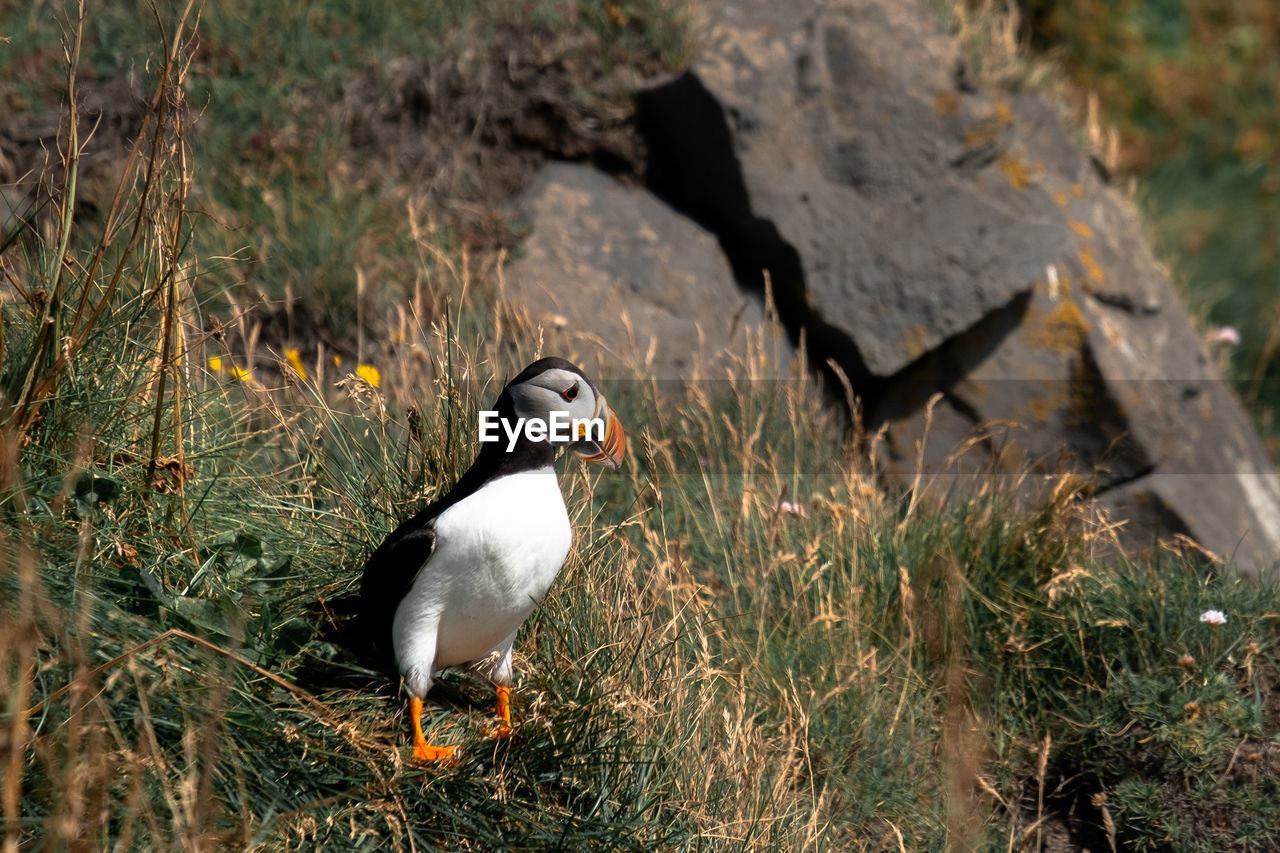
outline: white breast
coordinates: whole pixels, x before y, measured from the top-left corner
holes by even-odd
[[[402,670],[434,670],[482,659],[504,645],[545,594],[563,564],[571,543],[571,527],[553,467],[499,477],[442,513],[435,521],[436,550],[397,610],[393,627],[393,642]]]

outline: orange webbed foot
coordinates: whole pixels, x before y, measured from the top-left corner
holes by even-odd
[[[510,714],[510,690],[507,686],[497,685],[496,690],[498,725],[491,733],[494,738],[508,738],[512,733]]]
[[[423,700],[417,697],[412,697],[410,701],[410,711],[413,728],[414,742],[414,755],[417,760],[425,762],[442,762],[455,763],[458,758],[458,746],[435,746],[427,743],[421,725],[421,718],[423,707]]]
[[[457,763],[458,746],[433,746],[424,742],[414,744],[414,757],[420,761],[434,763],[438,762]]]

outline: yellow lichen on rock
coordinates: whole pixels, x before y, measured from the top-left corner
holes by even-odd
[[[903,345],[910,358],[914,360],[929,351],[930,345],[929,332],[923,325],[917,325],[907,330],[904,335]]]
[[[1091,240],[1093,235],[1092,230],[1087,224],[1074,218],[1068,218],[1068,225],[1080,238],[1087,240]]]
[[[1058,301],[1050,311],[1041,317],[1034,316],[1030,311],[1023,328],[1023,339],[1028,346],[1064,353],[1079,351],[1084,342],[1089,330],[1089,324],[1074,301],[1068,297]]]
[[[1048,422],[1052,413],[1061,406],[1064,401],[1062,394],[1053,394],[1045,396],[1030,398],[1027,402],[1028,409],[1035,422],[1042,424]]]
[[[1092,254],[1088,246],[1081,246],[1078,253],[1078,257],[1085,268],[1091,282],[1099,285],[1103,283],[1104,279],[1103,272],[1092,256]]]
[[[997,167],[1008,179],[1013,188],[1019,190],[1026,189],[1033,181],[1031,173],[1023,163],[1018,158],[1006,155],[999,158],[997,162]]]

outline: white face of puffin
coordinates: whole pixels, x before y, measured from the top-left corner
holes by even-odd
[[[560,440],[548,439],[549,443],[567,445],[573,453],[589,461],[616,469],[622,464],[626,447],[625,432],[604,398],[583,375],[561,368],[550,368],[524,382],[509,388],[517,417],[540,420],[550,423],[553,411],[566,426],[565,434],[568,438]],[[584,422],[598,418],[603,424],[603,435],[592,434]],[[570,425],[576,425],[576,430],[570,429]]]

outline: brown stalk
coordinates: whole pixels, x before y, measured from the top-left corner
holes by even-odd
[[[64,261],[69,242],[77,185],[78,169],[81,146],[78,135],[78,112],[76,102],[76,71],[78,67],[82,41],[84,10],[81,2],[73,43],[67,55],[68,139],[63,159],[63,188],[59,221],[58,248],[49,273],[53,279],[53,285],[43,304],[33,303],[43,316],[34,345],[22,369],[23,381],[18,412],[23,412],[32,394],[40,364],[47,361],[51,352],[56,352],[60,338],[60,307],[65,269]]]
[[[161,426],[168,375],[171,370],[176,371],[182,356],[180,344],[176,356],[173,349],[179,301],[177,259],[179,255],[183,229],[186,194],[186,166],[182,140],[181,111],[175,110],[178,146],[182,167],[176,199],[176,212],[165,253],[168,269],[164,272],[166,297],[161,342],[161,361],[157,372],[155,400],[150,449],[145,482],[152,482],[155,475],[159,453]],[[174,391],[175,452],[180,465],[183,460],[183,445],[181,433],[181,383],[175,375]]]
[[[51,395],[59,377],[82,348],[119,286],[128,262],[143,234],[143,221],[156,181],[156,166],[161,146],[166,115],[166,97],[175,84],[173,72],[182,44],[182,35],[195,0],[189,0],[176,27],[175,35],[161,70],[160,79],[125,167],[124,176],[118,186],[107,216],[107,225],[84,275],[85,285],[66,336],[68,341],[53,363],[34,384],[25,386],[15,417],[20,433],[28,431],[39,415],[43,402]],[[96,302],[90,307],[90,288],[108,248],[123,201],[125,187],[134,168],[147,135],[147,128],[153,121],[147,164],[143,174],[143,183],[129,239],[107,285]],[[81,2],[81,22],[77,26],[76,46],[70,61],[69,80],[73,82],[78,55],[83,16],[83,2]],[[76,118],[74,97],[71,97],[72,140],[74,139]],[[72,201],[64,198],[64,221],[69,222]],[[69,145],[69,156],[78,156],[77,146]]]

